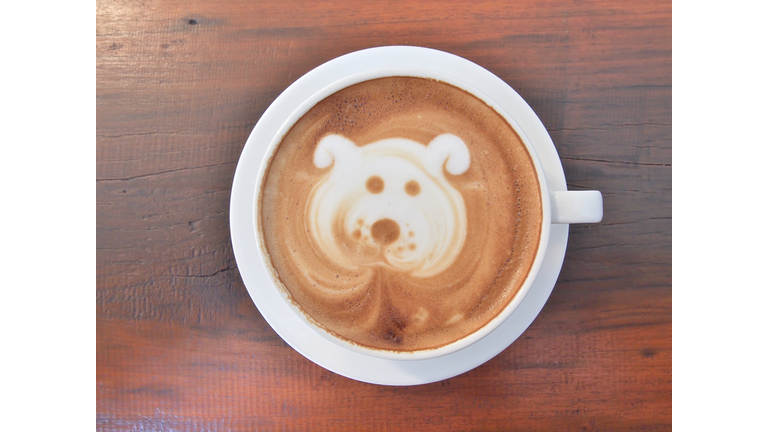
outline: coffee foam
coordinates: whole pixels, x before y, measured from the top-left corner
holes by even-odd
[[[365,347],[401,351],[437,348],[471,334],[496,316],[518,291],[535,259],[541,225],[541,198],[534,166],[519,137],[500,115],[477,98],[449,84],[418,78],[395,77],[368,81],[343,90],[318,103],[292,127],[270,161],[260,199],[259,228],[264,235],[267,252],[280,283],[310,319],[337,336]]]
[[[466,171],[470,163],[469,153],[463,141],[454,135],[446,134],[437,137],[427,146],[402,138],[386,139],[360,147],[340,135],[329,135],[321,140],[314,154],[314,163],[319,168],[327,168],[333,161],[333,167],[325,178],[319,180],[311,192],[309,211],[306,216],[310,232],[317,245],[329,258],[341,267],[356,268],[362,265],[383,265],[394,271],[406,272],[415,277],[429,277],[444,271],[455,259],[463,246],[466,235],[466,212],[462,197],[444,177],[442,167],[444,163],[448,172],[457,175]]]

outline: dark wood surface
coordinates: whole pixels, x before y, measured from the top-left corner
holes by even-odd
[[[97,5],[97,429],[106,431],[377,430],[670,430],[671,421],[671,2],[553,0],[549,1],[424,2],[196,0],[184,1],[98,0]],[[240,279],[230,243],[228,213],[231,184],[239,153],[257,120],[277,95],[297,78],[327,60],[365,47],[405,44],[446,50],[478,63],[501,77],[526,99],[548,128],[561,157],[570,189],[595,189],[603,192],[605,216],[601,224],[572,226],[564,265],[556,287],[540,315],[518,341],[486,364],[455,378],[428,385],[396,388],[365,384],[336,375],[310,362],[285,344],[259,314]]]

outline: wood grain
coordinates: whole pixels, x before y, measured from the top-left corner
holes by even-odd
[[[98,0],[97,5],[97,428],[104,431],[237,430],[670,430],[671,423],[671,3],[569,0],[502,2],[231,1],[215,0],[166,1]],[[565,263],[554,292],[541,314],[520,339],[490,362],[457,377],[434,384],[396,388],[359,383],[324,370],[288,347],[265,322],[248,296],[237,270],[229,238],[228,209],[233,172],[247,136],[269,104],[293,81],[316,66],[340,55],[367,47],[398,44],[426,46],[454,53],[484,66],[515,88],[539,115],[556,143],[570,188],[602,190],[606,217],[601,224],[572,226]]]

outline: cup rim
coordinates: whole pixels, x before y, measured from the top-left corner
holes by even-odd
[[[491,97],[466,81],[439,70],[420,67],[396,67],[378,68],[352,73],[325,86],[308,97],[293,110],[270,140],[259,166],[255,184],[252,208],[254,212],[252,227],[261,264],[269,277],[273,289],[277,290],[281,298],[295,316],[314,332],[330,342],[352,351],[370,356],[391,360],[425,360],[450,354],[461,350],[482,339],[495,330],[516,310],[530,290],[542,266],[549,240],[551,224],[551,205],[547,180],[540,160],[532,143],[515,119],[497,102]],[[484,326],[472,333],[445,345],[436,348],[412,351],[395,351],[370,348],[345,340],[331,333],[313,320],[291,299],[287,289],[279,278],[269,256],[260,224],[259,212],[261,189],[269,162],[273,157],[279,145],[295,123],[315,105],[329,96],[347,87],[370,80],[394,76],[400,76],[433,79],[444,82],[464,90],[483,101],[503,117],[515,130],[528,151],[535,169],[541,194],[542,218],[536,256],[524,282],[515,296],[499,313]],[[295,85],[302,77],[287,88]]]

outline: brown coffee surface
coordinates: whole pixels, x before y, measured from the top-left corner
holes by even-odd
[[[496,111],[471,94],[443,82],[421,78],[393,77],[367,81],[344,89],[319,102],[292,127],[278,147],[269,164],[259,202],[258,222],[276,278],[309,319],[342,339],[370,348],[398,351],[434,349],[468,336],[496,317],[516,295],[531,268],[537,251],[542,221],[541,194],[532,160],[516,132]],[[457,176],[443,170],[444,180],[461,195],[466,217],[463,239],[457,235],[447,242],[460,248],[454,259],[439,274],[420,275],[417,269],[403,269],[391,264],[383,254],[396,252],[391,248],[400,247],[404,254],[423,246],[407,239],[422,238],[435,233],[419,233],[386,217],[352,231],[336,221],[328,230],[338,248],[326,251],[312,234],[310,203],[320,184],[328,179],[335,166],[318,168],[312,160],[319,142],[328,135],[339,135],[361,147],[392,138],[404,138],[426,146],[437,136],[451,133],[465,142],[470,154],[469,168]],[[360,186],[367,200],[386,196],[389,184],[373,171]],[[413,180],[398,188],[416,199],[427,193],[424,183]],[[380,247],[371,253],[371,244]]]

